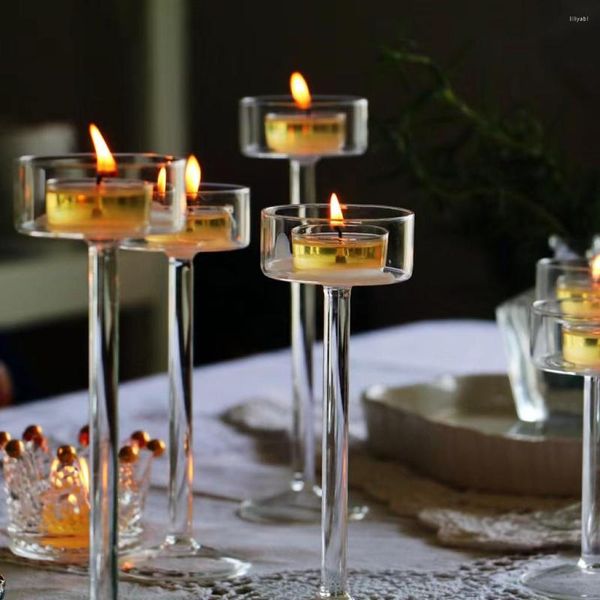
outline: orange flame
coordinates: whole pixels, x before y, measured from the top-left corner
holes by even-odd
[[[114,175],[117,171],[117,165],[104,139],[96,125],[92,123],[89,126],[89,130],[94,146],[97,159],[97,171],[98,175]]]
[[[190,155],[186,163],[185,174],[186,192],[194,197],[196,196],[200,187],[201,177],[201,169],[198,161],[194,155]]]
[[[330,221],[334,224],[338,225],[343,223],[343,214],[337,195],[333,192],[330,198]]]
[[[158,175],[156,188],[159,195],[164,196],[166,192],[166,167],[161,167]]]
[[[593,258],[591,262],[591,266],[592,278],[595,283],[600,283],[600,253]]]
[[[307,83],[303,76],[298,72],[293,72],[290,78],[290,87],[292,96],[297,106],[302,109],[306,109],[310,108],[312,99]]]

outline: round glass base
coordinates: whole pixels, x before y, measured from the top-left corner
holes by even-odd
[[[245,520],[261,523],[321,523],[321,509],[322,497],[320,488],[315,486],[311,488],[305,487],[297,490],[291,489],[279,494],[265,498],[244,500],[238,511],[238,515]],[[352,521],[360,521],[365,517],[369,510],[364,504],[349,507],[348,519]]]
[[[207,584],[222,580],[230,579],[245,574],[249,569],[251,565],[236,558],[224,555],[212,548],[201,545],[193,539],[179,539],[175,541],[168,539],[158,547],[143,548],[134,553],[122,556],[120,562],[121,569],[126,575],[128,580],[136,581],[147,584],[154,583],[158,580],[165,581],[173,580],[179,584]]]
[[[535,571],[525,574],[520,581],[531,591],[550,598],[563,600],[576,599],[596,600],[600,599],[600,569],[592,569],[581,567],[576,563],[569,563],[542,570]]]
[[[350,594],[346,592],[341,594],[332,594],[322,590],[320,590],[317,596],[318,599],[325,600],[353,600],[353,598]]]
[[[10,540],[9,547],[13,554],[32,560],[40,560],[49,561],[66,564],[86,564],[89,560],[89,536],[80,539],[73,536],[55,537],[37,535],[12,536]]]

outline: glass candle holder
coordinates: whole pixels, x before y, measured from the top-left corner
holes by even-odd
[[[0,432],[0,442],[8,518],[7,530],[10,538],[10,548],[13,553],[30,559],[51,561],[68,564],[87,563],[89,555],[90,492],[89,487],[89,454],[86,447],[77,450],[72,446],[50,447],[44,435],[29,437],[24,435],[23,440],[12,439],[4,432]],[[119,528],[119,549],[129,550],[139,545],[143,531],[143,511],[154,457],[162,455],[163,444],[158,440],[153,440],[149,447],[140,448],[128,442],[120,448],[118,473],[119,487],[118,510]]]
[[[320,598],[349,599],[346,572],[348,501],[347,492],[348,462],[349,334],[351,289],[356,286],[387,285],[407,280],[412,275],[414,214],[406,209],[381,206],[343,205],[343,221],[331,221],[329,217],[330,206],[326,204],[303,204],[296,206],[282,206],[263,209],[261,221],[261,266],[264,274],[273,279],[319,285],[324,288],[324,335],[323,381],[322,498],[322,553]],[[280,597],[286,597],[284,589]]]
[[[249,568],[249,564],[204,545],[193,537],[193,434],[192,429],[193,393],[192,384],[193,362],[194,268],[193,259],[198,253],[231,251],[247,247],[250,240],[250,189],[244,186],[202,182],[197,193],[187,193],[186,224],[179,233],[164,235],[151,235],[139,240],[129,240],[123,245],[124,249],[165,253],[169,261],[169,346],[170,416],[169,450],[170,466],[169,491],[169,530],[162,544],[127,555],[124,559],[129,578],[154,584],[157,578],[163,581],[197,583],[210,582],[240,575]]]
[[[599,597],[600,581],[600,478],[598,472],[600,454],[600,299],[593,299],[577,294],[577,296],[566,296],[562,299],[538,300],[533,304],[532,325],[532,356],[537,367],[548,372],[584,376],[584,381],[582,493],[581,524],[581,553],[579,561],[528,573],[523,578],[523,583],[537,593],[554,598],[574,599]],[[569,281],[569,288],[576,283]]]
[[[349,157],[364,154],[368,144],[368,103],[365,98],[337,95],[312,95],[309,108],[301,109],[291,96],[281,94],[241,98],[239,106],[240,146],[243,155],[254,158],[287,159],[290,164],[290,204],[316,203],[315,166],[321,158]],[[313,375],[313,350],[316,334],[316,292],[315,287],[294,282],[291,287],[291,325],[293,421],[291,431],[292,478],[289,489],[277,495],[243,501],[239,515],[249,520],[263,522],[317,522],[320,518],[321,491],[315,481],[314,390]],[[361,519],[366,513],[366,506],[356,506],[351,511],[352,519]]]
[[[17,166],[15,209],[16,230],[26,235],[59,238],[81,239],[89,245],[89,351],[90,486],[90,536],[89,555],[91,600],[117,600],[118,466],[118,290],[117,257],[118,244],[125,238],[151,234],[177,232],[183,227],[185,206],[184,159],[155,154],[110,154],[111,166],[106,172],[100,155],[78,154],[52,157],[28,156],[19,159]],[[159,176],[164,177],[166,193],[160,193],[156,186]]]

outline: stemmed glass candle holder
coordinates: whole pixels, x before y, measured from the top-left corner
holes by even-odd
[[[600,465],[600,289],[589,267],[586,274],[582,267],[570,267],[565,265],[557,284],[562,290],[559,299],[540,299],[533,304],[532,333],[532,354],[536,366],[548,372],[584,376],[582,497],[581,518],[581,555],[578,561],[526,574],[522,581],[535,592],[551,597],[565,599],[600,599],[600,475],[598,470]],[[570,288],[572,293],[565,293],[566,286]]]
[[[117,599],[118,449],[117,391],[118,385],[118,296],[117,251],[119,242],[126,238],[150,234],[174,232],[182,228],[185,204],[184,159],[148,154],[111,154],[97,130],[91,129],[97,154],[81,154],[51,157],[31,156],[19,158],[16,185],[16,228],[22,233],[32,236],[79,239],[86,241],[89,249],[89,291],[90,465],[90,600],[113,600]],[[165,175],[167,191],[164,195],[157,193],[156,182],[160,171]]]
[[[346,583],[348,442],[348,425],[350,293],[353,287],[392,284],[407,280],[412,274],[414,213],[404,209],[381,206],[349,205],[343,207],[343,215],[333,197],[332,206],[325,204],[305,204],[267,208],[262,211],[261,264],[264,274],[274,279],[322,286],[324,291],[324,350],[323,367],[324,389],[322,456],[322,567],[320,597],[331,599],[350,599]]]
[[[311,96],[305,81],[299,73],[293,73],[290,82],[292,96],[274,95],[243,98],[240,102],[240,143],[242,152],[247,156],[257,158],[286,159],[290,161],[290,204],[316,203],[315,165],[323,157],[345,157],[363,154],[367,150],[368,136],[368,104],[366,99],[353,96]],[[290,489],[271,497],[244,501],[239,514],[249,520],[268,521],[293,521],[316,522],[320,517],[320,490],[315,481],[314,391],[313,384],[313,350],[316,326],[316,291],[314,286],[293,282],[291,288],[291,331],[293,392],[292,455],[292,477]],[[352,518],[361,519],[367,511],[363,506],[352,510]]]
[[[206,252],[221,252],[245,248],[249,243],[249,212],[250,190],[243,186],[200,182],[200,166],[192,155],[186,169],[187,208],[185,228],[180,232],[167,235],[151,235],[142,240],[129,241],[122,247],[129,249],[165,253],[169,261],[169,352],[170,414],[169,455],[170,460],[169,505],[170,528],[162,544],[125,557],[124,564],[129,576],[142,580],[169,579],[197,582],[218,580],[239,575],[248,569],[248,564],[203,545],[193,537],[193,478],[192,409],[193,399],[192,380],[193,358],[193,316],[194,310],[193,287],[193,259],[196,254]]]

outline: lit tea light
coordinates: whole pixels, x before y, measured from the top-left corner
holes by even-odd
[[[590,267],[591,273],[591,280],[572,283],[568,286],[560,283],[557,287],[557,296],[561,301],[561,308],[567,317],[575,317],[572,322],[567,322],[563,327],[563,358],[567,361],[576,365],[591,367],[600,367],[600,254],[592,260]],[[594,326],[579,322],[579,319],[591,318],[598,322]]]
[[[73,446],[65,445],[57,448],[56,457],[51,464],[48,489],[42,493],[41,500],[42,509],[41,518],[41,532],[44,537],[44,543],[57,548],[80,549],[88,548],[89,542],[89,514],[90,510],[89,489],[89,471],[86,459],[79,456]]]
[[[343,213],[336,194],[332,194],[330,201],[330,217],[329,224],[312,224],[297,226],[291,231],[292,245],[292,267],[301,279],[325,285],[338,285],[345,286],[381,283],[387,277],[384,271],[387,253],[388,232],[384,228],[365,224],[344,223]]]
[[[150,182],[121,179],[117,177],[117,164],[99,130],[95,125],[91,124],[89,129],[96,153],[97,178],[49,179],[46,188],[46,214],[47,226],[50,231],[82,234],[88,237],[99,239],[107,239],[116,234],[142,235],[149,226],[150,211],[154,185]]]
[[[600,307],[597,302],[600,301],[600,255],[596,255],[592,260],[590,264],[590,269],[591,277],[580,273],[575,277],[560,276],[557,282],[556,293],[557,299],[562,301],[561,304],[562,310],[566,313],[575,316],[589,316],[594,313],[600,317]],[[570,302],[570,300],[576,300],[576,302]]]
[[[21,524],[26,523],[26,536],[35,535],[35,543],[28,537],[28,543],[43,549],[44,557],[51,551],[57,557],[65,557],[65,561],[81,562],[88,561],[90,508],[90,477],[88,459],[85,454],[89,443],[89,429],[85,426],[79,431],[78,441],[81,447],[79,452],[73,445],[62,445],[51,453],[40,425],[30,425],[23,433],[23,439],[13,439],[8,432],[0,432],[0,456],[5,485],[8,492],[6,499],[9,519],[9,535],[18,537],[23,534]],[[153,439],[145,431],[134,431],[119,452],[119,528],[125,537],[141,534],[140,521],[145,495],[148,489],[152,464],[164,452],[165,446],[163,440]],[[145,460],[140,461],[141,451]]]
[[[319,156],[338,153],[344,146],[346,137],[346,115],[341,113],[322,111],[311,111],[312,99],[307,83],[300,73],[295,72],[291,75],[290,82],[291,93],[298,111],[283,113],[268,113],[265,117],[265,134],[267,146],[274,152],[294,157],[309,156]]]
[[[231,250],[238,247],[233,237],[233,207],[202,205],[199,201],[201,178],[201,166],[194,155],[190,155],[187,161],[185,173],[187,208],[186,221],[184,227],[180,232],[173,234],[146,236],[147,245],[164,251],[168,256],[181,259],[191,259],[201,248],[202,252]],[[164,182],[160,181],[160,174],[157,183],[158,194],[164,193]]]

